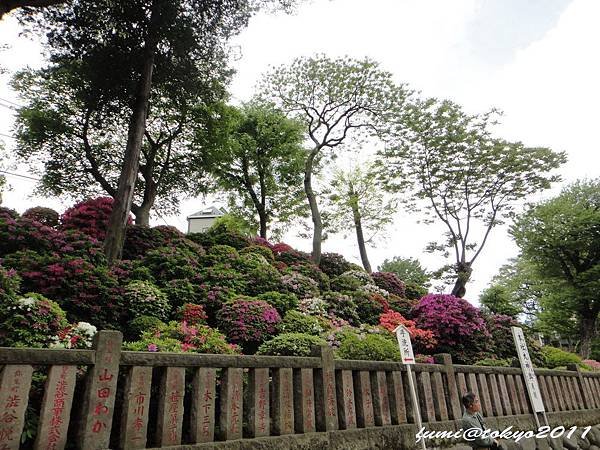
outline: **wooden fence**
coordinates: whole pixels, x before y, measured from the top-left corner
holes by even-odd
[[[96,449],[115,448],[134,449],[279,435],[414,423],[415,414],[411,405],[405,366],[392,362],[335,360],[329,347],[316,348],[314,357],[235,356],[138,352],[121,351],[122,334],[112,331],[102,331],[96,335],[93,350],[68,350],[0,348],[0,449],[18,449],[22,429],[32,426],[31,418],[37,419],[35,449],[52,450],[65,448]],[[456,419],[463,415],[459,397],[468,390],[479,394],[485,417],[497,417],[532,413],[520,369],[453,365],[450,355],[436,355],[437,364],[416,364],[414,370],[422,420],[427,423]],[[600,373],[537,369],[536,373],[547,410],[551,412],[593,409],[600,409]],[[45,383],[40,381],[39,373],[46,373]]]

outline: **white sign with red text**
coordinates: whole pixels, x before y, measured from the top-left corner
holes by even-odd
[[[415,361],[410,335],[407,328],[401,324],[394,331],[397,337],[400,349],[403,364],[415,364]]]

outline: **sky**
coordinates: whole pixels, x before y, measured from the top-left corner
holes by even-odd
[[[396,81],[405,83],[428,97],[448,98],[461,104],[470,112],[483,112],[495,106],[505,112],[498,133],[504,138],[522,142],[528,146],[545,146],[568,153],[568,162],[560,170],[565,182],[527,200],[535,202],[556,194],[564,183],[600,176],[600,159],[596,135],[600,97],[599,27],[600,3],[596,0],[373,0],[313,0],[302,4],[294,14],[258,14],[232,43],[238,57],[233,65],[237,71],[231,86],[232,101],[236,103],[250,99],[261,75],[271,67],[291,62],[294,57],[323,53],[330,56],[370,57],[394,74]],[[372,267],[393,256],[416,257],[431,271],[444,264],[439,256],[424,253],[424,245],[443,230],[439,227],[420,224],[416,216],[400,209],[396,213],[394,225],[387,232],[387,240],[369,251]],[[479,259],[475,262],[473,279],[467,287],[467,299],[474,303],[498,268],[519,252],[503,226],[494,230]],[[8,49],[0,52],[0,65],[12,72],[25,66],[40,67],[43,63],[39,45],[19,36],[19,25],[10,17],[0,23],[0,44],[8,44]],[[30,206],[47,205],[61,211],[70,206],[68,202],[31,196],[36,181],[9,176],[13,190],[4,194],[4,205],[22,212]],[[358,264],[359,256],[353,235],[332,237],[323,243],[323,250],[339,252]],[[186,217],[215,199],[184,200],[179,216],[154,219],[156,224],[170,224],[186,230]],[[0,136],[10,153],[12,120],[11,104],[0,100]],[[10,75],[0,75],[0,98],[19,105],[19,100],[7,84]],[[284,240],[303,250],[310,250],[310,242],[290,234]],[[20,166],[13,170],[27,175],[28,168]]]

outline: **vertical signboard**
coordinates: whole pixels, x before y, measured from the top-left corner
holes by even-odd
[[[525,383],[532,406],[535,413],[544,413],[545,411],[541,393],[528,350],[525,338],[522,329],[518,327],[512,327],[512,332],[516,347],[517,352],[522,370]]]

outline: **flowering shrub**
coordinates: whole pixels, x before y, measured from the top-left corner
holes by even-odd
[[[62,330],[68,327],[65,313],[58,304],[39,294],[29,293],[24,296],[0,305],[0,320],[2,324],[0,331],[0,346],[15,347],[47,347],[52,341],[52,337],[56,335]]]
[[[383,289],[372,283],[367,283],[360,286],[359,290],[368,294],[374,295],[373,294],[381,296],[385,298],[388,298],[390,294],[389,292]]]
[[[375,325],[379,323],[380,315],[389,309],[388,303],[384,297],[378,294],[369,294],[363,291],[355,291],[350,294],[356,306],[356,309],[360,322],[368,324]]]
[[[382,314],[380,318],[380,325],[389,331],[393,333],[396,328],[400,325],[404,325],[407,329],[416,348],[420,350],[426,350],[433,349],[436,344],[436,340],[432,331],[418,328],[414,321],[404,318],[400,313],[393,311],[389,311]]]
[[[438,343],[436,349],[437,353],[450,353],[457,363],[468,364],[477,360],[481,359],[489,334],[485,326],[485,322],[478,309],[465,300],[451,295],[435,294],[429,294],[420,300],[418,304],[413,308],[412,315],[417,326],[432,331]]]
[[[123,296],[126,307],[131,317],[133,318],[144,315],[156,317],[162,320],[166,320],[171,310],[166,294],[161,291],[157,286],[152,283],[144,281],[132,281],[126,286]]]
[[[0,256],[9,254],[17,251],[33,249],[39,252],[49,251],[53,249],[53,239],[58,233],[56,230],[31,219],[27,218],[17,217],[16,219],[10,218],[0,218]]]
[[[575,364],[579,365],[582,361],[582,359],[579,355],[569,352],[562,350],[562,349],[549,346],[543,346],[542,349],[542,353],[544,357],[545,361],[545,367],[552,369],[558,367],[565,367],[570,364]]]
[[[311,262],[306,263],[295,263],[291,265],[287,268],[285,272],[289,274],[292,273],[299,273],[312,279],[317,282],[320,290],[330,290],[330,280],[328,276],[323,272],[317,266]]]
[[[177,318],[181,321],[186,323],[190,325],[194,325],[205,324],[207,317],[206,313],[203,306],[189,303],[185,303],[183,306],[178,309],[177,314]]]
[[[298,264],[310,263],[310,255],[304,252],[298,251],[294,249],[290,246],[286,244],[282,243],[278,243],[273,246],[272,249],[274,256],[277,261],[281,261],[289,265]]]
[[[75,205],[64,212],[61,217],[61,227],[65,230],[73,229],[81,231],[90,236],[102,242],[106,236],[108,223],[112,210],[114,201],[112,197],[98,197],[98,198],[86,200]],[[132,224],[132,219],[130,215],[128,218],[128,224]]]
[[[171,306],[171,307],[176,308],[181,306],[186,303],[197,304],[202,303],[203,293],[202,288],[197,284],[192,283],[189,279],[175,279],[165,282],[161,289],[166,295]]]
[[[12,300],[14,300],[20,288],[21,280],[17,273],[16,269],[8,269],[0,266],[0,305],[6,304]]]
[[[411,318],[412,310],[419,300],[413,300],[396,296],[397,295],[390,294],[386,299],[390,309],[400,313],[407,318]]]
[[[279,272],[272,266],[268,264],[264,264],[244,271],[244,278],[246,286],[243,291],[245,294],[254,296],[262,293],[281,290],[282,285],[281,282],[282,278]]]
[[[252,246],[256,245],[268,248],[268,249],[272,250],[273,246],[268,240],[259,236],[256,236],[251,239]]]
[[[54,228],[58,226],[59,222],[59,214],[54,210],[50,208],[38,206],[38,207],[29,208],[23,213],[22,217],[27,218],[40,223],[46,226]]]
[[[339,276],[344,273],[352,269],[353,265],[345,259],[342,255],[335,253],[322,253],[319,265],[320,269],[331,278]]]
[[[515,319],[507,315],[493,314],[485,317],[486,326],[491,336],[488,348],[491,348],[492,358],[503,359],[510,359],[518,357],[514,344],[511,327],[520,325]]]
[[[164,322],[157,318],[152,316],[143,315],[137,317],[130,321],[126,329],[125,338],[128,339],[137,339],[141,338],[142,334],[149,331],[152,332],[157,331],[166,325]]]
[[[214,245],[208,249],[206,255],[202,258],[202,262],[206,265],[226,264],[231,263],[239,258],[239,254],[237,250],[233,247],[228,245]]]
[[[312,297],[310,298],[302,299],[299,301],[298,310],[303,313],[308,315],[324,317],[328,315],[328,305],[326,301],[318,297]]]
[[[400,279],[396,273],[390,272],[375,272],[371,274],[371,275],[374,282],[378,287],[392,294],[396,295],[400,297],[405,297],[406,293],[405,286],[404,282]]]
[[[219,327],[225,334],[230,342],[242,345],[245,351],[250,351],[255,350],[259,344],[275,333],[277,324],[282,320],[276,309],[263,300],[253,299],[249,297],[240,296],[224,304],[222,309],[218,312],[217,317]]]
[[[258,349],[257,354],[263,355],[304,357],[311,356],[312,347],[326,345],[326,341],[319,337],[313,335],[300,333],[285,333],[263,343]]]
[[[417,363],[426,364],[435,364],[434,356],[421,354],[416,354],[415,356],[415,360]]]
[[[424,287],[415,283],[407,282],[405,285],[405,295],[407,299],[412,300],[418,301],[419,300],[428,293],[427,289]]]
[[[380,334],[368,334],[363,336],[353,333],[345,333],[340,341],[340,345],[336,353],[338,357],[342,359],[359,360],[392,361],[401,361],[401,356],[397,343],[385,336]]]
[[[264,257],[267,261],[271,262],[274,261],[274,255],[272,251],[269,246],[261,245],[251,245],[240,250],[240,255],[247,254],[258,254]]]
[[[360,321],[357,311],[357,306],[350,296],[332,291],[322,293],[322,299],[326,302],[329,315],[340,318],[356,326]]]
[[[224,336],[219,331],[203,325],[192,326],[184,322],[178,322],[172,321],[156,330],[147,331],[143,333],[141,339],[137,341],[125,343],[124,348],[128,350],[158,352],[188,352],[218,354],[234,354],[239,353],[238,347],[227,343]]]
[[[295,310],[291,310],[286,313],[278,327],[278,331],[281,333],[299,333],[317,336],[321,334],[324,330],[322,323],[318,318]]]
[[[245,292],[247,285],[247,277],[243,274],[231,268],[231,265],[219,264],[214,266],[202,268],[199,272],[202,280],[202,284],[212,287],[226,288],[235,292]]]
[[[0,206],[0,220],[5,219],[11,219],[15,220],[20,217],[17,211],[13,209]]]
[[[88,261],[77,257],[59,256],[55,254],[39,254],[33,251],[22,251],[6,256],[3,260],[3,265],[15,268],[19,273],[22,279],[22,291],[37,292],[50,298],[56,299],[72,322],[84,321],[92,323],[100,328],[112,328],[124,325],[124,310],[117,286],[116,280],[108,271],[106,267],[95,266]]]
[[[272,267],[271,265],[264,256],[256,252],[249,253],[241,253],[238,259],[233,262],[233,266],[238,270],[242,272],[247,272],[259,268],[267,266]]]
[[[294,294],[286,293],[282,293],[274,291],[270,291],[268,292],[262,293],[257,296],[258,299],[266,301],[270,305],[276,308],[280,315],[283,316],[288,311],[293,309],[297,307],[298,303],[298,298]]]
[[[356,278],[343,274],[336,277],[331,280],[330,285],[332,290],[340,292],[356,291],[362,288],[364,283]]]
[[[92,347],[92,340],[97,331],[97,328],[89,323],[85,322],[78,322],[77,324],[71,325],[60,331],[59,331],[57,335],[51,338],[50,348],[65,348],[69,349],[73,348],[80,349],[87,349]]]
[[[313,297],[319,295],[319,290],[317,282],[310,278],[298,273],[290,273],[292,274],[284,275],[281,279],[281,284],[285,290],[294,294],[300,299]]]
[[[217,326],[217,322],[216,317],[218,312],[222,307],[225,302],[229,301],[234,294],[231,289],[218,286],[214,287],[206,284],[200,284],[201,299],[197,303],[202,305],[207,315],[207,323],[211,326]]]
[[[600,371],[600,362],[597,361],[592,359],[586,359],[581,362],[588,368],[595,371]]]
[[[158,284],[162,285],[171,280],[188,278],[192,279],[198,270],[198,261],[197,256],[187,249],[172,247],[162,247],[148,252],[143,260],[143,265],[148,267]]]
[[[238,250],[239,250],[250,245],[250,240],[246,237],[235,231],[228,229],[227,225],[222,223],[214,225],[205,232],[201,233],[191,233],[187,235],[187,238],[206,248],[216,245],[228,245],[233,247]]]

